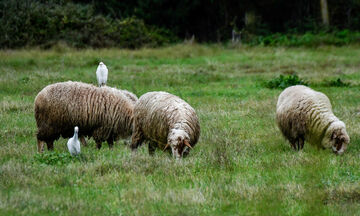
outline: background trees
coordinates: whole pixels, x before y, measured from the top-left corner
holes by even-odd
[[[309,0],[290,1],[286,0],[183,0],[176,1],[166,0],[124,0],[120,1],[114,0],[101,1],[89,0],[20,0],[16,1],[6,0],[0,0],[0,31],[4,33],[0,34],[0,47],[17,47],[37,45],[46,46],[60,40],[77,47],[89,46],[98,47],[114,46],[135,48],[144,45],[159,45],[179,39],[189,38],[194,34],[197,41],[206,42],[212,42],[225,41],[231,38],[232,29],[241,30],[247,35],[248,40],[253,40],[252,36],[266,36],[276,33],[286,34],[290,33],[297,34],[327,32],[332,32],[344,29],[352,31],[360,30],[360,0],[321,0],[317,1]],[[124,33],[129,36],[126,43],[122,37]],[[142,38],[137,42],[128,42],[136,38]],[[132,21],[124,23],[125,19]],[[135,28],[137,34],[132,33]]]

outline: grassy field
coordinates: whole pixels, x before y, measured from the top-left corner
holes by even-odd
[[[0,215],[358,215],[360,211],[360,46],[338,47],[321,47],[316,49],[247,47],[230,49],[219,46],[177,45],[172,47],[131,51],[125,50],[71,50],[60,48],[47,51],[34,50],[0,51]],[[105,143],[100,151],[96,149],[94,141],[90,139],[90,146],[82,148],[83,156],[79,159],[69,157],[65,139],[59,139],[55,144],[55,151],[38,154],[36,150],[36,127],[33,109],[33,101],[38,92],[48,84],[70,80],[96,84],[95,70],[99,61],[103,61],[109,68],[109,78],[108,85],[132,91],[139,96],[149,91],[162,90],[180,96],[197,110],[201,124],[201,135],[200,140],[188,157],[177,162],[168,154],[158,150],[154,156],[149,156],[145,145],[134,154],[122,141],[116,142],[114,149],[110,151]],[[275,123],[275,108],[280,89],[267,89],[264,84],[282,74],[295,73],[310,83],[311,87],[327,94],[331,101],[335,115],[346,123],[351,142],[346,153],[338,157],[329,150],[319,149],[306,143],[303,152],[294,152],[282,136]],[[347,87],[333,87],[325,84],[338,78],[351,84]]]

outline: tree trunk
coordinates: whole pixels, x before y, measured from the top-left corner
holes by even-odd
[[[322,22],[324,26],[329,26],[330,24],[329,18],[328,7],[327,0],[320,0],[321,13],[322,17]]]

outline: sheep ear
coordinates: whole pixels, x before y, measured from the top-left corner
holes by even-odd
[[[184,144],[190,148],[191,150],[192,148],[188,141],[185,139],[184,142]]]
[[[169,146],[169,144],[167,143],[163,150],[164,152]]]

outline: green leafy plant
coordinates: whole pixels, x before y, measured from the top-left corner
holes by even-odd
[[[300,78],[295,74],[291,74],[293,75],[280,75],[280,76],[269,81],[265,84],[266,87],[272,89],[277,88],[284,89],[290,86],[297,85],[308,85],[308,83]]]
[[[49,152],[45,152],[40,154],[35,154],[34,158],[34,162],[35,161],[42,164],[51,165],[64,165],[70,163],[72,160],[77,158],[78,157],[73,157],[68,153]]]

